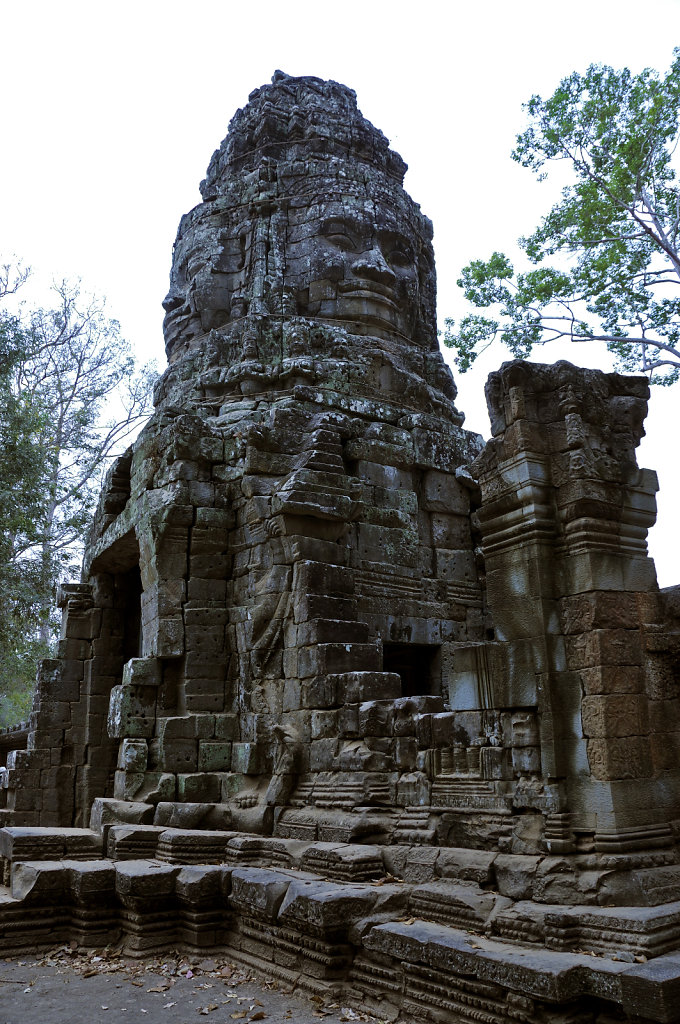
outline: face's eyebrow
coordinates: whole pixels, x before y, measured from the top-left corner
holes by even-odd
[[[380,238],[397,245],[412,251],[414,250],[414,244],[410,236],[399,230],[393,227],[387,227],[379,230],[378,234]]]
[[[321,225],[321,231],[327,233],[335,224],[340,225],[358,235],[364,234],[367,229],[372,229],[372,224],[368,220],[362,221],[357,217],[346,212],[341,212],[326,215],[322,220]]]

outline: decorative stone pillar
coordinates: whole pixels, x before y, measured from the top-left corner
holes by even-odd
[[[675,812],[669,803],[668,772],[660,773],[652,764],[643,665],[640,600],[657,589],[653,563],[647,556],[646,535],[655,518],[656,474],[637,468],[634,452],[641,436],[649,388],[645,379],[578,369],[564,361],[551,367],[515,361],[490,376],[486,391],[494,436],[473,466],[483,494],[480,512],[488,598],[498,640],[512,663],[513,652],[530,643],[540,733],[541,779],[559,794],[546,831],[546,845],[557,853],[565,851],[565,828],[594,839],[596,849],[627,850],[669,842],[668,816]],[[521,703],[510,693],[511,705]]]

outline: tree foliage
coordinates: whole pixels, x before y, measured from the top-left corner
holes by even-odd
[[[518,358],[527,358],[535,345],[560,338],[581,342],[603,340],[623,370],[643,370],[655,383],[672,384],[680,375],[680,189],[674,164],[680,129],[680,49],[676,49],[670,70],[664,78],[649,68],[637,75],[593,64],[583,75],[572,73],[547,101],[536,95],[525,105],[530,124],[518,137],[513,159],[543,178],[554,162],[566,161],[574,179],[534,232],[518,241],[535,270],[517,271],[506,255],[496,252],[487,261],[475,260],[466,266],[458,283],[470,303],[481,309],[492,308],[493,317],[470,313],[457,326],[449,318],[444,342],[457,350],[456,361],[461,371],[467,370],[480,352],[498,336]]]
[[[148,414],[155,373],[151,366],[138,368],[118,323],[107,316],[102,300],[83,295],[77,284],[65,282],[54,286],[54,304],[16,315],[0,312],[0,726],[18,718],[27,710],[37,659],[47,654],[54,636],[54,593],[58,580],[73,576],[81,551],[81,538],[90,518],[103,471],[124,442]],[[7,266],[0,274],[0,296],[12,294],[27,277]]]
[[[36,659],[47,652],[40,640],[38,627],[43,596],[49,584],[42,576],[42,565],[34,559],[21,556],[40,541],[40,521],[46,480],[41,440],[48,412],[38,397],[24,394],[16,388],[16,372],[29,355],[30,339],[17,318],[2,312],[0,316],[0,726],[18,720],[27,712]],[[12,294],[26,277],[22,273],[14,274],[10,266],[0,269],[0,297]]]

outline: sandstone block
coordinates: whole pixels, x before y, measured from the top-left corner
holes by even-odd
[[[201,773],[177,774],[177,794],[179,802],[196,803],[219,803],[221,796],[221,780],[218,774],[203,772]]]
[[[644,684],[642,667],[637,665],[604,665],[596,667],[579,669],[585,695],[590,695],[623,693],[636,694],[642,692]]]
[[[389,737],[392,733],[394,711],[391,701],[370,701],[359,704],[359,733],[364,736],[378,736]]]
[[[375,700],[393,700],[401,697],[401,678],[397,673],[372,671],[354,671],[345,673],[333,674],[329,677],[337,688],[337,699],[339,704],[352,704]]]
[[[647,735],[649,728],[646,698],[640,694],[626,693],[584,697],[582,701],[582,719],[584,735],[591,738],[602,737],[618,737]]]
[[[311,736],[312,740],[338,736],[338,711],[333,711],[318,710],[311,713]]]
[[[561,623],[564,633],[571,635],[585,632],[592,629],[611,628],[634,629],[640,625],[637,594],[617,591],[598,591],[586,594],[580,594],[563,598],[559,601]]]
[[[231,763],[231,742],[225,742],[201,740],[198,747],[198,772],[228,771]]]
[[[162,864],[156,861],[142,860],[129,860],[115,863],[116,883],[116,893],[125,905],[139,901],[165,900],[173,895],[175,888],[175,879],[180,870],[179,866]]]
[[[338,742],[337,738],[333,737],[331,738],[319,739],[311,741],[310,750],[310,771],[330,771],[333,766],[333,762],[337,748]]]
[[[121,685],[113,687],[110,698],[107,728],[109,736],[113,738],[147,738],[152,736],[155,712],[157,690],[155,686],[129,686]]]
[[[324,675],[366,670],[377,670],[380,666],[380,654],[378,648],[371,644],[318,644],[313,647],[299,648],[299,674],[302,679],[319,674]]]
[[[291,882],[291,877],[281,872],[264,869],[235,868],[232,873],[231,880],[232,886],[230,900],[236,907],[243,907],[249,913],[253,913],[261,919],[274,921],[278,915],[281,904]]]
[[[540,857],[515,855],[498,854],[493,861],[493,871],[497,888],[501,894],[515,900],[531,899],[533,891],[537,869],[540,862]]]
[[[240,773],[246,775],[259,773],[260,767],[260,750],[256,743],[248,742],[234,742],[232,745],[232,753],[231,770],[236,773]]]
[[[587,752],[591,771],[594,778],[604,781],[619,779],[649,778],[653,769],[648,737],[632,736],[615,738],[595,738],[587,740]]]
[[[147,742],[143,739],[124,739],[120,745],[118,759],[118,767],[124,771],[139,772],[145,772],[147,764]]]
[[[566,638],[567,657],[571,668],[578,669],[600,666],[627,665],[638,665],[642,662],[639,631],[622,629],[596,629],[589,632]]]
[[[354,593],[354,584],[352,571],[345,567],[310,561],[301,561],[295,565],[294,589],[299,592],[310,595],[321,595],[325,597],[345,597]]]

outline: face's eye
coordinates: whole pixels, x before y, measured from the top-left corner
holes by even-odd
[[[355,234],[350,226],[340,219],[333,219],[328,221],[322,226],[321,233],[330,243],[337,247],[347,251],[356,251],[357,245]]]
[[[415,258],[413,248],[408,239],[401,232],[389,231],[379,234],[379,240],[382,251],[386,259],[391,266],[402,269],[413,268],[415,262]]]
[[[388,252],[388,260],[391,265],[403,268],[409,267],[413,265],[413,257],[409,250],[403,247],[396,247]]]
[[[187,263],[187,277],[191,279],[195,278],[198,273],[202,270],[205,265],[205,260],[195,257],[190,257]]]

